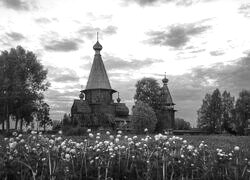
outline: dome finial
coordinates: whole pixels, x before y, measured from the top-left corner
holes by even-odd
[[[166,71],[164,77],[162,80],[163,84],[167,84],[168,83],[168,79],[166,77]]]
[[[119,91],[118,94],[117,102],[120,103],[121,100],[119,96]]]
[[[99,34],[97,31],[97,41],[93,47],[94,51],[95,49],[96,54],[100,54],[101,49],[102,51],[102,46],[99,42]]]

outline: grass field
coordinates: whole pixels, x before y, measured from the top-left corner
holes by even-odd
[[[194,136],[174,136],[158,134],[156,135],[126,135],[121,132],[112,135],[110,132],[88,132],[88,136],[78,136],[66,137],[59,134],[55,135],[38,135],[34,132],[29,135],[16,135],[10,138],[0,136],[0,179],[103,179],[154,179],[158,180],[175,179],[250,179],[250,136],[228,136],[224,135]]]

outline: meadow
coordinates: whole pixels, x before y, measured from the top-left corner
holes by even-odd
[[[250,179],[250,136],[233,136],[219,135],[197,136],[177,136],[162,134],[155,134],[133,135],[125,134],[120,131],[114,134],[109,131],[93,132],[89,129],[85,136],[65,137],[61,133],[54,135],[48,135],[38,134],[33,131],[29,134],[22,134],[14,133],[12,137],[6,137],[0,136],[0,179],[26,179],[47,179],[51,180],[62,179],[83,179],[114,180],[118,179],[159,180],[176,179],[180,180],[193,179],[231,179],[246,180]]]

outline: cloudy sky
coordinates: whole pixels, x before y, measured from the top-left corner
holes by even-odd
[[[223,91],[228,89],[236,98],[242,89],[250,89],[250,0],[107,0],[103,1],[98,0],[0,0],[0,50],[8,50],[19,45],[37,54],[38,59],[49,71],[48,76],[51,86],[46,94],[46,101],[51,105],[51,118],[60,120],[65,112],[69,113],[74,98],[78,98],[79,90],[85,87],[90,70],[94,54],[92,47],[96,41],[96,32],[99,31],[99,41],[103,45],[102,56],[113,88],[120,92],[122,100],[131,107],[133,103],[133,97],[135,93],[135,82],[144,77],[154,77],[162,84],[161,80],[166,72],[169,82],[169,87],[178,111],[175,116],[183,118],[195,126],[197,117],[196,113],[206,93],[211,93],[216,87]],[[116,93],[114,99],[118,98]]]

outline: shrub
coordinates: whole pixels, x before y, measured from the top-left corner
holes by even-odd
[[[52,123],[52,130],[56,130],[57,131],[61,130],[62,126],[62,121],[57,120],[53,120]]]
[[[151,107],[147,104],[142,102],[143,101],[137,101],[135,105],[132,110],[133,111],[132,120],[132,127],[136,133],[143,133],[146,128],[147,128],[148,132],[151,133],[155,130],[156,122],[157,124],[157,119],[155,113]]]
[[[77,136],[86,135],[87,131],[87,128],[78,126],[77,127],[67,126],[63,126],[63,134],[67,136]]]

